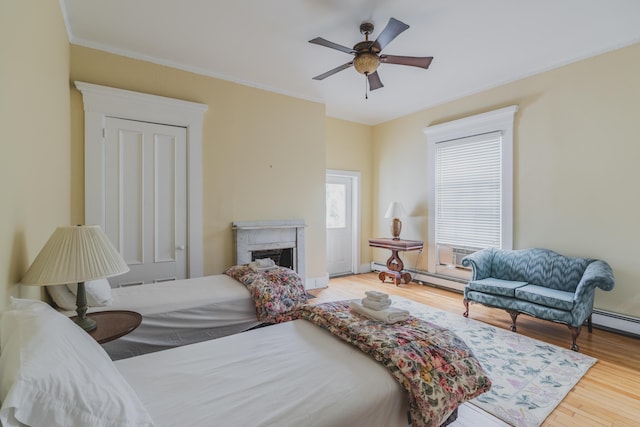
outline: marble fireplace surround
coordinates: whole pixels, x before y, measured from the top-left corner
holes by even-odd
[[[236,254],[236,264],[246,264],[252,261],[252,252],[263,250],[285,249],[289,248],[293,249],[293,263],[294,269],[306,283],[305,268],[305,246],[304,233],[305,227],[304,220],[282,220],[280,221],[237,221],[232,223],[232,229],[234,230]]]

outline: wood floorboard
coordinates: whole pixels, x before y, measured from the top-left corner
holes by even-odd
[[[640,339],[595,328],[591,335],[584,327],[577,341],[581,352],[596,358],[598,362],[594,365],[543,423],[544,427],[569,426],[623,426],[640,426]],[[382,284],[374,272],[331,279],[327,288],[311,290],[310,293],[316,296],[311,302],[315,303],[347,299],[363,298],[366,290],[376,290],[404,297],[418,302],[461,315],[464,310],[460,293],[426,285],[412,283],[396,286],[388,282]],[[568,349],[571,342],[569,329],[564,325],[520,315],[517,321],[517,333]],[[506,311],[472,304],[469,317],[507,330],[512,322]],[[452,426],[462,427],[467,426],[481,427],[502,425],[491,418],[483,419],[473,407],[462,410],[458,419]]]

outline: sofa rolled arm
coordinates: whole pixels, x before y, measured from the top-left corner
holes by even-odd
[[[486,248],[465,256],[462,260],[462,265],[465,267],[472,267],[472,276],[471,280],[480,280],[491,276],[491,267],[495,251],[495,248]]]
[[[596,260],[589,264],[585,270],[581,279],[577,286],[574,299],[578,301],[582,299],[582,295],[597,287],[605,291],[609,291],[613,289],[615,284],[613,272],[611,268],[607,262],[600,260]]]

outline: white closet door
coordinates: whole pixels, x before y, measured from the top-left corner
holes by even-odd
[[[127,285],[187,278],[187,261],[186,138],[186,128],[113,118],[105,118],[105,231],[130,267],[131,272],[110,279],[111,285]]]

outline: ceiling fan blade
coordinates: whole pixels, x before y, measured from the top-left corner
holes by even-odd
[[[374,90],[378,89],[384,86],[381,81],[377,71],[374,72],[366,75],[368,79],[369,85],[369,90],[373,91]]]
[[[317,37],[313,39],[308,42],[311,43],[331,48],[341,51],[346,53],[353,54],[355,53],[352,48],[349,48],[332,42],[320,37]]]
[[[314,80],[322,80],[338,72],[353,66],[353,62],[351,61],[326,72],[317,76],[313,77]]]
[[[374,42],[374,46],[376,46],[379,52],[385,47],[401,33],[409,28],[410,26],[394,18],[390,18],[390,19],[387,25]]]
[[[406,56],[384,55],[380,55],[380,62],[384,63],[413,66],[427,69],[430,65],[434,57],[414,57]]]

